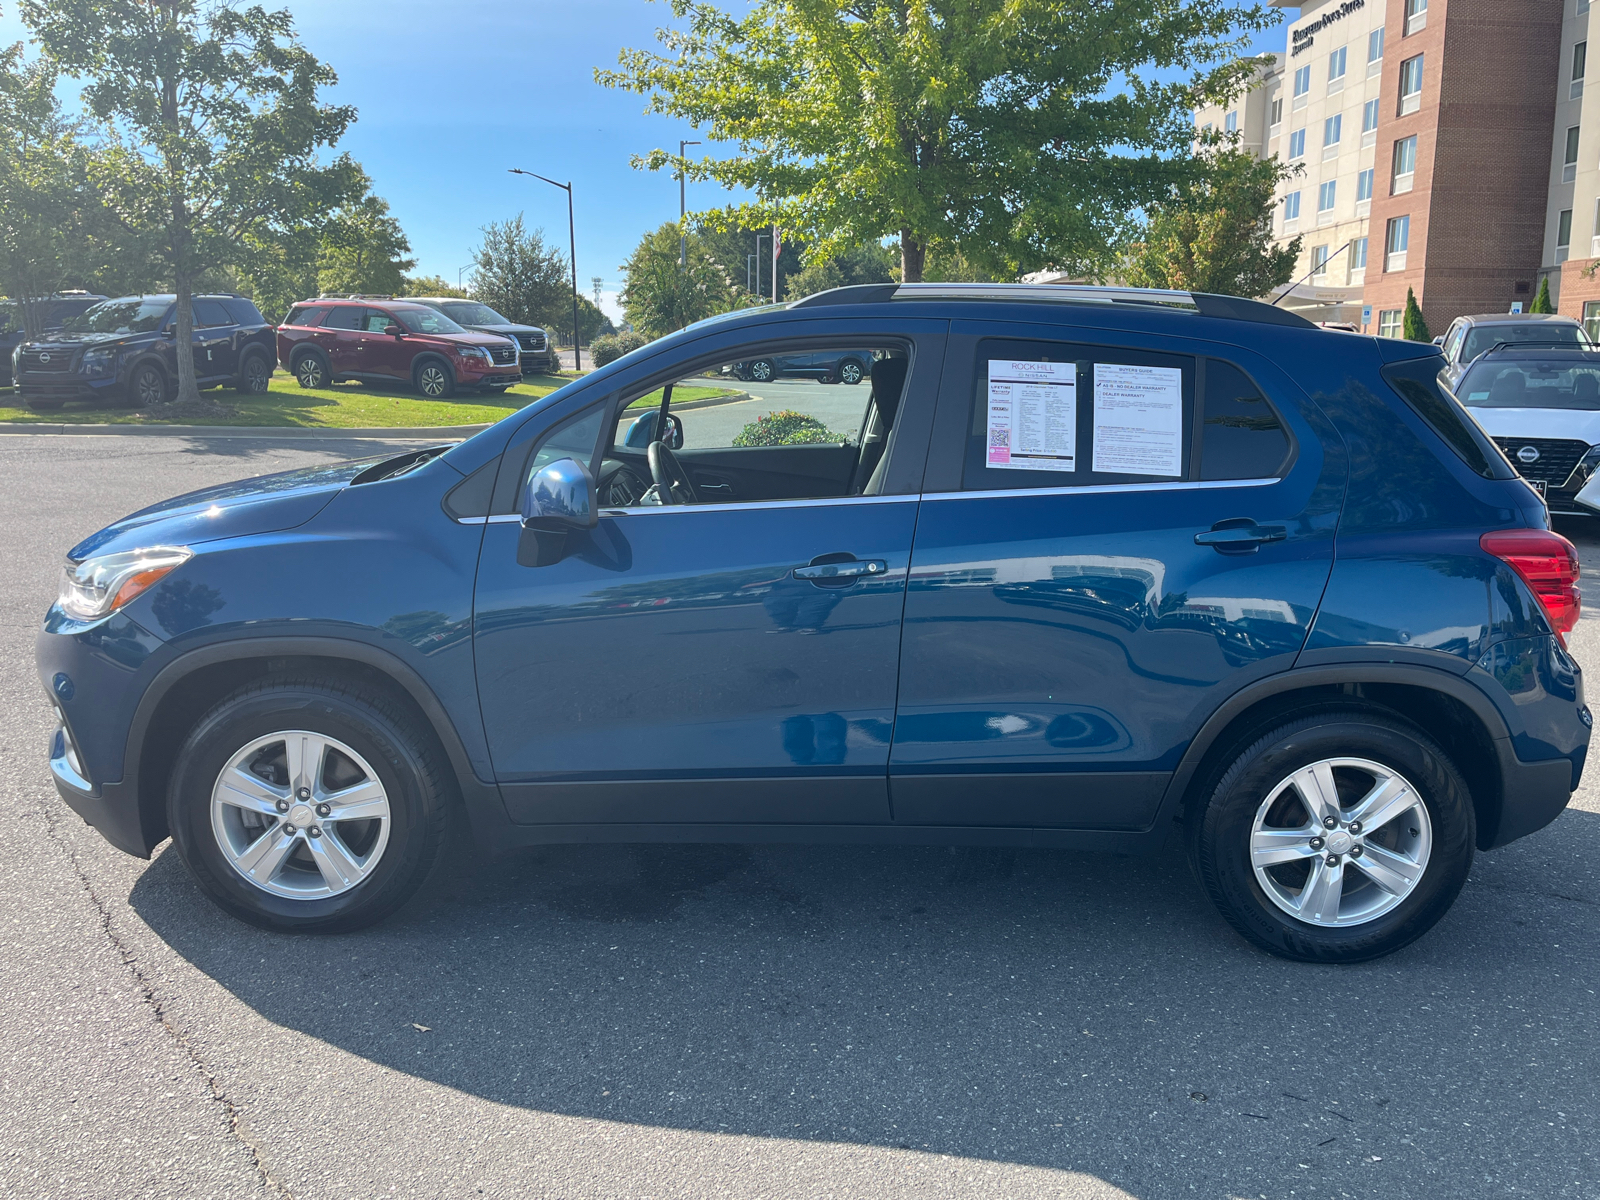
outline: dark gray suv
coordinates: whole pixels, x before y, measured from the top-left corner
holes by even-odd
[[[1475,359],[1496,345],[1527,344],[1550,346],[1563,345],[1584,348],[1591,343],[1581,323],[1574,318],[1552,314],[1510,313],[1493,313],[1463,316],[1456,319],[1438,341],[1447,362],[1440,380],[1454,393],[1467,369]]]
[[[485,304],[474,300],[455,298],[426,298],[406,297],[406,302],[426,305],[441,312],[466,329],[503,335],[515,341],[519,347],[521,373],[526,374],[559,374],[559,362],[545,330],[539,327],[513,322]]]

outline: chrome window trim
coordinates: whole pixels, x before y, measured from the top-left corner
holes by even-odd
[[[1123,484],[1091,485],[1075,487],[1070,485],[1046,488],[1004,489],[961,491],[924,494],[921,498],[926,501],[940,501],[979,498],[1025,497],[1203,490],[1239,487],[1262,487],[1282,482],[1282,477],[1236,480],[1153,482]]]
[[[916,502],[924,497],[915,494],[832,497],[752,502],[735,502],[685,505],[653,505],[625,508],[601,508],[598,515],[605,517],[636,516],[686,511],[703,512],[718,512],[845,505],[884,504]],[[455,518],[458,524],[466,525],[520,523],[521,517],[517,514],[498,514],[485,517],[467,517]]]

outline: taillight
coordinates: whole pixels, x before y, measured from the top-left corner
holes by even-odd
[[[1523,579],[1541,602],[1553,627],[1559,635],[1571,632],[1579,620],[1581,604],[1580,590],[1577,584],[1580,570],[1574,545],[1562,535],[1539,529],[1517,529],[1490,532],[1481,535],[1480,544],[1483,550],[1511,566]]]

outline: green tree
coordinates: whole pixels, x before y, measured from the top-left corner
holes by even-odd
[[[1402,332],[1404,339],[1421,342],[1430,342],[1432,337],[1414,294],[1414,290],[1409,286],[1403,314]]]
[[[91,180],[118,221],[131,235],[147,238],[177,293],[176,339],[181,347],[192,343],[192,293],[196,281],[208,270],[249,260],[258,248],[359,195],[360,173],[346,156],[324,165],[318,155],[336,142],[356,116],[353,108],[321,103],[318,92],[338,79],[298,41],[289,12],[237,7],[221,0],[21,0],[21,14],[46,54],[65,70],[84,78],[83,98],[105,141],[88,166]],[[192,355],[178,354],[179,400],[199,399]]]
[[[437,298],[469,298],[469,292],[447,282],[441,275],[406,277],[398,294],[402,295]]]
[[[1110,263],[1135,214],[1206,168],[1191,154],[1194,108],[1237,94],[1257,64],[1239,53],[1247,37],[1279,20],[1267,5],[1249,0],[760,0],[739,18],[709,0],[669,0],[683,27],[658,31],[662,51],[623,50],[617,71],[596,71],[597,82],[649,96],[648,110],[692,123],[710,143],[733,143],[733,153],[694,161],[658,149],[635,164],[751,191],[757,199],[722,212],[720,219],[752,227],[772,221],[809,239],[814,259],[884,236],[898,236],[903,280],[923,280],[929,245],[943,242],[974,267],[1006,277],[1047,264],[1069,269]]]
[[[542,229],[527,230],[521,212],[514,219],[482,226],[482,241],[473,254],[475,265],[470,275],[471,295],[517,323],[536,325],[548,329],[561,323],[561,327],[570,328],[572,293],[567,256],[546,243]],[[561,310],[566,309],[566,321],[561,321]]]
[[[786,299],[793,300],[832,288],[894,281],[897,266],[894,257],[880,242],[866,242],[831,258],[810,263],[787,280]]]
[[[335,210],[321,228],[317,275],[319,291],[326,293],[358,293],[399,294],[404,288],[404,273],[415,266],[415,260],[407,256],[411,248],[396,218],[390,215],[388,202],[369,192],[357,201]]]
[[[733,307],[734,297],[726,271],[708,253],[696,233],[687,235],[687,266],[680,266],[680,228],[678,222],[668,222],[644,236],[622,268],[627,278],[620,297],[627,319],[638,332],[653,339]]]
[[[1126,282],[1136,286],[1258,297],[1291,280],[1301,247],[1300,237],[1282,248],[1274,243],[1272,228],[1275,189],[1292,172],[1275,158],[1263,160],[1232,148],[1209,154],[1209,172],[1150,208],[1142,238],[1134,247]]]
[[[591,345],[598,338],[615,332],[612,322],[588,297],[580,295],[578,299],[580,330],[583,345]],[[572,306],[569,294],[544,327],[560,344],[572,346]]]
[[[1556,311],[1551,299],[1548,280],[1548,276],[1541,279],[1539,289],[1528,311],[1537,314],[1550,314]]]

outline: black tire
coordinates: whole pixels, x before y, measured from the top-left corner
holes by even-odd
[[[453,395],[456,385],[454,373],[451,367],[441,359],[428,358],[417,364],[413,371],[413,380],[416,390],[426,398],[436,400],[446,399]]]
[[[247,353],[241,364],[239,375],[235,385],[235,390],[243,394],[265,394],[269,389],[272,367],[264,353],[258,351]]]
[[[761,383],[771,382],[778,374],[773,360],[763,359],[751,361],[747,369],[747,374],[750,381]]]
[[[293,360],[292,371],[300,387],[309,390],[325,387],[331,383],[331,368],[325,356],[318,351],[310,350],[299,353]]]
[[[854,386],[859,384],[866,374],[865,367],[858,359],[844,359],[838,366],[836,374],[839,381],[845,384]]]
[[[1307,714],[1270,729],[1245,746],[1217,781],[1199,811],[1189,814],[1190,852],[1198,878],[1228,923],[1251,943],[1278,956],[1303,962],[1354,963],[1388,955],[1420,937],[1444,916],[1464,884],[1472,862],[1476,837],[1474,808],[1465,781],[1443,750],[1419,728],[1386,709],[1333,708]],[[1367,830],[1373,847],[1384,848],[1379,839],[1418,834],[1424,825],[1432,842],[1421,875],[1394,907],[1353,924],[1334,926],[1297,919],[1269,897],[1251,860],[1257,814],[1274,790],[1297,770],[1331,759],[1361,759],[1398,774],[1422,802],[1427,822],[1396,816],[1384,830]],[[1305,887],[1324,862],[1334,862],[1340,874],[1349,867],[1357,898],[1377,883],[1360,868],[1360,860],[1349,854],[1324,856],[1319,851],[1306,859]],[[1345,831],[1344,816],[1367,783],[1358,768],[1337,767],[1335,776],[1341,812],[1335,832]],[[1295,805],[1290,823],[1310,819],[1292,791],[1277,802]],[[1277,871],[1294,872],[1298,862],[1268,868],[1270,883]],[[1276,806],[1263,819],[1279,826]],[[1331,848],[1333,832],[1324,840],[1319,829],[1317,841]],[[1383,888],[1369,894],[1391,904]]]
[[[247,923],[278,931],[348,932],[377,922],[405,903],[420,887],[439,856],[454,803],[453,779],[437,740],[387,699],[327,680],[306,678],[261,681],[241,689],[214,706],[198,723],[179,752],[168,796],[168,817],[176,849],[202,889],[225,911]],[[277,731],[307,731],[341,741],[370,763],[389,801],[387,840],[365,878],[341,893],[320,898],[291,898],[277,895],[246,879],[224,853],[212,823],[212,792],[223,769],[240,748]]]
[[[169,402],[172,397],[171,382],[165,372],[157,364],[146,362],[136,367],[130,376],[127,387],[128,402],[138,408],[144,409]]]
[[[51,412],[60,411],[65,405],[65,400],[57,400],[28,398],[24,401],[30,409],[37,412]]]

